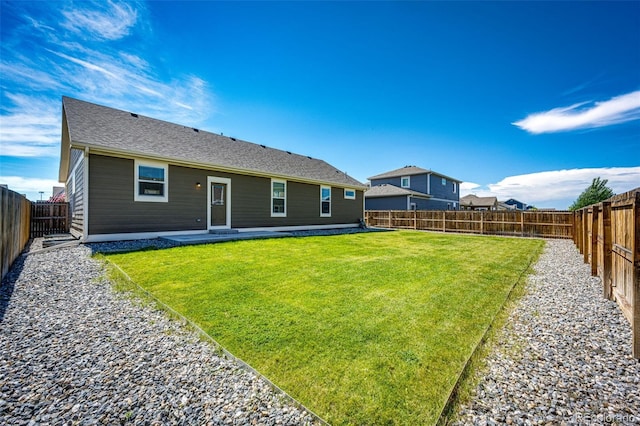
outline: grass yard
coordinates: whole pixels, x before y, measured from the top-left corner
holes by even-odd
[[[109,255],[108,259],[121,267],[135,282],[196,323],[228,350],[251,365],[331,424],[434,424],[468,357],[516,283],[525,279],[528,268],[542,250],[543,240],[488,237],[401,231],[330,236],[244,241]]]

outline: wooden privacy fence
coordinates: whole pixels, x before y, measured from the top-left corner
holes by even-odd
[[[0,260],[1,279],[3,278],[9,270],[12,264],[22,251],[29,240],[31,206],[31,202],[21,195],[4,187],[0,187],[0,225],[1,229]]]
[[[42,237],[49,234],[59,234],[68,233],[70,229],[70,215],[69,203],[64,202],[62,203],[38,202],[32,203],[31,222],[31,238]]]
[[[635,358],[640,358],[640,187],[628,192],[612,197],[604,202],[587,207],[575,212],[576,229],[574,240],[586,263],[590,263],[592,275],[601,277],[603,287],[603,296],[616,302],[632,327],[632,353]]]
[[[367,226],[400,229],[408,229],[451,232],[530,237],[560,238],[569,239],[573,238],[574,212],[548,211],[424,211],[419,210],[409,211],[380,211],[368,210],[364,213]]]

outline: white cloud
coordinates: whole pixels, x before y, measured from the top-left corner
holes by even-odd
[[[140,37],[126,51],[110,42],[133,32],[140,33],[147,25],[145,4],[136,2],[120,3],[111,2],[84,2],[56,4],[44,3],[14,3],[5,11],[15,14],[14,19],[21,22],[0,45],[0,72],[3,77],[0,110],[0,142],[2,146],[1,156],[26,157],[46,156],[53,157],[59,155],[61,124],[61,96],[65,95],[170,121],[197,127],[214,112],[212,94],[207,83],[197,76],[183,74],[162,78],[154,67],[155,53],[146,50],[145,39]],[[84,40],[77,35],[89,32],[93,37]],[[31,17],[30,8],[35,8],[39,11]],[[151,33],[143,30],[143,35]]]
[[[587,102],[576,104],[566,107],[555,108],[545,112],[534,113],[519,121],[511,123],[532,134],[559,132],[580,129],[601,127],[640,119],[640,91],[635,91],[630,93],[615,97],[603,102],[595,102],[591,107],[583,107],[592,102]]]
[[[0,117],[0,140],[2,144],[2,155],[18,157],[36,157],[43,156],[50,157],[59,154],[60,132],[60,111],[59,100],[52,100],[44,98],[19,94],[4,93],[14,106],[9,108]]]
[[[481,187],[481,185],[476,183],[470,182],[464,182],[460,183],[460,190],[461,192],[465,192],[466,190],[466,194],[471,193],[472,193],[474,189]]]
[[[30,200],[35,201],[40,200],[41,195],[40,192],[43,191],[42,199],[47,200],[52,194],[52,190],[54,186],[62,186],[64,185],[52,179],[30,178],[26,178],[18,176],[0,176],[0,184],[7,184],[9,189],[20,194],[25,194]]]
[[[535,205],[539,207],[553,207],[565,210],[591,183],[594,178],[608,179],[607,185],[616,193],[622,193],[640,186],[640,167],[630,167],[590,168],[548,171],[507,177],[496,183],[492,183],[485,186],[474,183],[464,183],[460,184],[461,196],[472,193],[481,196],[495,196],[502,201],[510,198],[514,198],[526,203]]]
[[[66,20],[61,23],[62,26],[80,35],[84,35],[89,34],[99,39],[116,40],[123,38],[130,34],[130,30],[134,27],[138,18],[138,14],[136,10],[126,3],[118,3],[111,1],[90,3],[91,8],[78,8],[71,10],[64,10],[62,13]],[[96,10],[97,6],[102,10]]]

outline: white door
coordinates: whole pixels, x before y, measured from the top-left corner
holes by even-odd
[[[207,199],[208,205],[207,212],[208,229],[227,229],[231,228],[231,179],[209,176],[207,180],[208,194]]]

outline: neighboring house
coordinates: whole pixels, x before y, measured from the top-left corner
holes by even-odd
[[[499,210],[499,204],[496,197],[480,197],[470,194],[460,198],[460,206],[461,210]]]
[[[433,171],[414,166],[405,166],[405,167],[370,177],[371,187],[365,193],[365,210],[457,210],[459,206],[459,185],[461,181]]]
[[[48,202],[57,203],[61,203],[66,201],[66,198],[65,187],[61,187],[55,186],[53,188],[52,195],[48,201]]]
[[[498,210],[507,211],[515,211],[517,210],[515,206],[515,205],[506,204],[505,202],[498,201]]]
[[[504,204],[510,205],[515,207],[514,208],[517,210],[526,210],[530,207],[527,204],[515,199],[512,198],[505,201],[504,200]]]
[[[70,98],[63,96],[61,156],[59,179],[66,184],[67,199],[72,205],[72,232],[88,242],[203,233],[219,229],[270,230],[320,229],[358,226],[364,215],[364,192],[366,186],[322,160],[275,149],[208,132]]]

